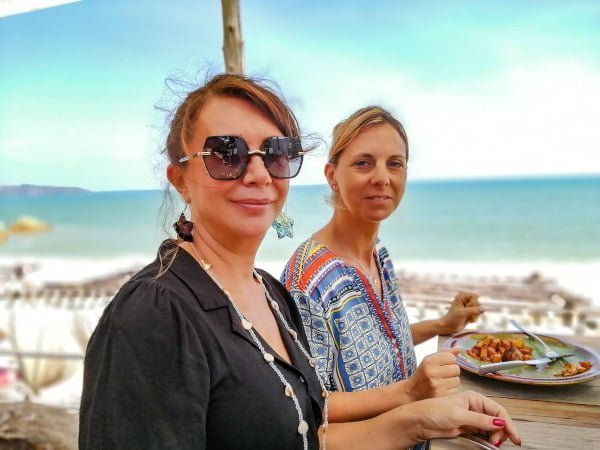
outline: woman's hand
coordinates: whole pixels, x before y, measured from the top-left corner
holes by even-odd
[[[460,369],[456,362],[455,356],[461,349],[451,349],[432,354],[424,358],[414,374],[406,383],[406,391],[410,398],[414,401],[447,395],[456,392],[460,382]]]
[[[517,429],[504,408],[494,401],[482,395],[472,391],[466,391],[448,396],[416,402],[406,406],[418,421],[418,425],[414,430],[417,441],[443,437],[455,437],[459,435],[479,433],[488,435],[488,441],[497,446],[504,442],[507,438],[517,445],[522,445]]]
[[[480,306],[477,294],[470,292],[459,292],[455,297],[448,312],[440,320],[441,329],[439,334],[444,335],[454,334],[464,329],[466,325],[477,320],[481,313],[485,311],[483,307]]]
[[[410,403],[388,411],[371,419],[339,423],[330,423],[328,427],[327,448],[348,450],[370,448],[405,449],[430,439],[472,434],[486,434],[490,442],[497,446],[508,438],[517,445],[522,445],[516,428],[504,408],[494,401],[474,392],[468,391]]]

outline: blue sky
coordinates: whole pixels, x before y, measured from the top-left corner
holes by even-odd
[[[406,125],[411,146],[410,179],[421,179],[600,173],[600,1],[377,1],[293,1],[241,0],[247,74],[274,78],[297,114],[305,131],[318,133],[328,142],[332,126],[354,110],[376,102],[392,110]],[[222,71],[222,33],[220,0],[140,1],[85,1],[0,19],[0,184],[24,183],[79,186],[95,190],[159,188],[163,178],[158,154],[166,129],[163,116],[154,105],[171,106],[179,96],[165,89],[165,78],[172,76],[191,82],[203,79],[206,71]],[[309,158],[296,183],[321,183],[324,149]]]

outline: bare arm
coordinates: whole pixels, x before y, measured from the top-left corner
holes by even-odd
[[[329,396],[329,419],[330,423],[352,422],[372,418],[404,404],[410,403],[414,400],[409,391],[408,380],[404,380],[390,385],[360,391],[350,392],[332,392]]]
[[[484,310],[479,304],[478,295],[470,292],[459,292],[455,297],[448,312],[441,319],[423,321],[411,325],[411,331],[414,345],[419,344],[437,335],[447,335],[459,332],[469,323],[474,322]]]
[[[433,320],[428,320],[415,323],[411,325],[411,330],[413,342],[416,345],[426,341],[435,336],[444,335],[444,328],[440,318]]]
[[[353,392],[334,392],[329,395],[329,419],[331,423],[340,422],[357,421],[371,418],[391,410],[399,406],[428,398],[444,396],[455,392],[460,383],[460,369],[456,363],[455,356],[456,350],[446,350],[426,357],[411,378],[388,385],[376,388]]]
[[[415,430],[417,422],[410,412],[401,408],[397,408],[389,412],[372,419],[363,421],[333,424],[329,425],[326,438],[327,448],[331,450],[361,450],[366,448],[389,449],[405,449],[418,443],[418,438],[405,430]],[[322,442],[323,436],[321,432],[319,437]]]

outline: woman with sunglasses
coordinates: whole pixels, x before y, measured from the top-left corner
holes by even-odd
[[[433,436],[454,436],[467,429],[491,433],[492,439],[519,438],[503,407],[473,392],[413,403],[361,421],[344,423],[344,414],[360,412],[360,404],[345,393],[329,395],[317,375],[297,309],[281,283],[263,271],[255,269],[255,257],[261,241],[284,205],[291,178],[299,173],[303,155],[296,118],[282,100],[263,83],[236,75],[218,75],[188,95],[174,114],[166,144],[168,179],[191,210],[191,222],[182,215],[175,225],[179,238],[163,242],[156,260],[131,278],[122,288],[105,311],[89,343],[86,354],[79,441],[80,449],[246,449],[389,448],[403,448]],[[329,408],[338,418],[328,424]],[[349,412],[340,411],[341,404],[350,408]]]

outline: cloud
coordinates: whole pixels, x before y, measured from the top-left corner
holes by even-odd
[[[411,178],[442,178],[545,174],[600,173],[600,157],[596,151],[600,146],[600,102],[600,73],[595,68],[567,61],[556,61],[547,65],[515,67],[490,78],[428,89],[410,79],[391,72],[368,73],[357,71],[341,80],[327,75],[295,85],[296,94],[305,100],[299,107],[301,119],[305,125],[328,137],[334,124],[359,107],[374,103],[390,108],[407,126],[411,148]],[[317,182],[318,177],[312,171],[301,178],[301,182]],[[311,165],[325,164],[324,157]]]
[[[151,138],[152,130],[136,122],[128,122],[115,117],[102,121],[88,120],[81,118],[77,121],[67,122],[62,118],[48,118],[41,126],[39,122],[33,131],[22,121],[11,127],[11,136],[2,139],[1,148],[3,159],[2,184],[15,184],[28,183],[58,185],[75,185],[97,190],[143,188],[159,188],[159,183],[153,173],[153,158],[158,152],[158,148]]]
[[[597,25],[600,8],[597,1],[549,1],[542,5],[512,1],[486,3],[471,1],[384,2],[374,7],[357,0],[300,3],[289,0],[275,3],[259,1],[241,7],[248,73],[271,77],[279,83],[304,128],[328,139],[333,125],[359,107],[376,103],[391,109],[407,125],[411,146],[411,178],[481,177],[503,175],[598,172],[600,110],[594,99],[600,98],[600,36]],[[221,16],[218,2],[203,6],[187,1],[173,5],[135,0],[107,10],[94,2],[80,2],[76,7],[48,10],[54,14],[30,14],[10,17],[0,33],[8,44],[0,59],[11,70],[0,73],[0,183],[80,177],[76,184],[101,189],[154,187],[157,183],[151,168],[160,137],[146,127],[166,76],[213,65],[221,68]],[[297,183],[322,183],[325,148],[307,158]]]

